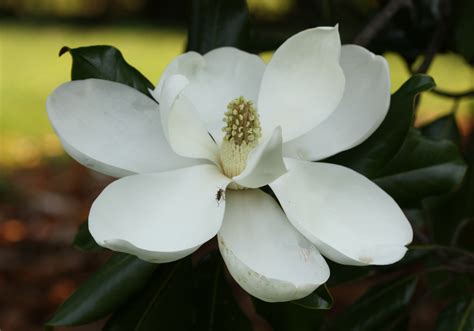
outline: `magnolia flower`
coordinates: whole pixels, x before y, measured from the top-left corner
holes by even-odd
[[[323,256],[338,263],[357,266],[390,264],[402,259],[412,238],[412,230],[406,218],[393,199],[368,179],[350,169],[338,165],[315,162],[355,146],[371,135],[383,120],[388,110],[390,97],[388,66],[383,58],[355,45],[341,46],[337,28],[323,27],[306,30],[293,36],[278,48],[267,65],[257,56],[229,47],[216,49],[202,56],[194,52],[184,53],[169,64],[155,89],[150,92],[155,100],[125,85],[97,79],[74,81],[61,85],[48,98],[47,107],[50,120],[67,152],[79,162],[99,172],[122,178],[109,185],[92,204],[89,217],[89,230],[98,244],[113,250],[132,254],[146,261],[161,263],[178,260],[192,253],[217,234],[219,248],[230,274],[250,294],[268,302],[289,301],[307,296],[328,279],[330,272]],[[269,185],[278,201],[258,188]]]

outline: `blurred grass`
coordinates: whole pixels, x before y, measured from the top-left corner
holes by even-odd
[[[75,47],[99,44],[110,44],[120,49],[129,63],[133,65],[152,81],[156,82],[167,64],[184,49],[186,36],[184,30],[161,30],[143,27],[109,27],[95,28],[87,27],[24,25],[2,22],[0,29],[0,165],[36,165],[43,156],[52,156],[61,154],[62,150],[48,122],[45,109],[45,102],[48,95],[59,84],[69,80],[71,60],[68,55],[58,58],[58,51],[63,46]],[[452,91],[459,91],[474,87],[474,72],[461,58],[453,54],[439,55],[435,60],[429,74],[433,75],[439,87]],[[422,101],[418,118],[419,123],[428,121],[453,110],[453,100],[426,94]],[[395,54],[387,54],[392,76],[392,90],[395,91],[409,76],[401,59]],[[457,107],[461,118],[474,111],[474,100],[463,100]],[[269,54],[265,54],[264,58],[269,59]]]

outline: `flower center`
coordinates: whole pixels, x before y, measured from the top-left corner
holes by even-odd
[[[225,134],[220,149],[220,155],[222,167],[225,174],[229,177],[233,177],[238,175],[245,169],[248,155],[252,149],[256,147],[261,136],[261,128],[258,114],[251,101],[248,101],[241,96],[228,104],[224,119],[225,125],[222,130]]]

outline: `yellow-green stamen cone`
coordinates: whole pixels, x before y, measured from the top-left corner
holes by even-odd
[[[245,169],[249,152],[257,146],[261,133],[260,123],[258,114],[251,101],[247,101],[243,97],[239,97],[228,104],[224,119],[225,125],[223,131],[225,134],[220,150],[221,161],[224,173],[229,177],[233,177],[238,175]]]

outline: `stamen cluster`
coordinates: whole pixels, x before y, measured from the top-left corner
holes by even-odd
[[[255,145],[261,136],[261,133],[259,117],[257,112],[253,105],[252,101],[247,101],[242,96],[230,102],[227,107],[228,111],[224,114],[225,116],[223,120],[227,125],[222,129],[225,133],[224,140],[232,143],[235,145]]]

